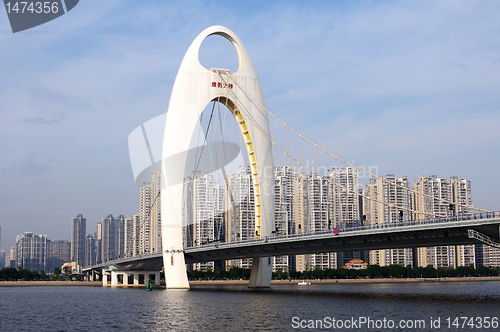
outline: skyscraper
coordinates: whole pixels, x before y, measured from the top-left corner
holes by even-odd
[[[86,233],[86,220],[81,213],[76,217],[72,219],[72,223],[71,250],[71,261],[75,262],[81,267],[83,267],[85,262]]]

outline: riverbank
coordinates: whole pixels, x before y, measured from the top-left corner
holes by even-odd
[[[453,282],[476,281],[500,281],[500,276],[498,277],[470,277],[436,278],[388,278],[366,279],[317,279],[319,280],[310,279],[306,280],[313,284],[325,284],[346,283],[350,284],[369,283],[408,283],[431,282]],[[199,281],[190,281],[190,286],[223,285],[227,286],[234,285],[243,285],[248,284],[248,280],[201,280]],[[304,279],[298,280],[272,280],[271,284],[274,286],[277,285],[295,285]]]
[[[0,287],[3,286],[102,286],[102,281],[0,281]]]
[[[349,284],[370,283],[408,283],[431,282],[457,282],[480,281],[500,281],[500,276],[496,277],[470,277],[436,278],[388,278],[366,279],[320,279],[316,280],[312,279],[307,280],[312,284],[326,284],[345,283]],[[102,281],[0,281],[0,287],[3,286],[97,286],[102,287]],[[235,285],[235,286],[248,284],[248,280],[199,280],[195,281],[190,281],[190,286],[207,286],[222,285],[226,286]],[[298,280],[272,280],[271,284],[274,286],[285,285],[295,285],[304,279]],[[165,285],[163,281],[161,285]]]

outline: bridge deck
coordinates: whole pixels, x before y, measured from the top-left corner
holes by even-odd
[[[406,248],[453,245],[480,244],[477,240],[468,237],[468,230],[473,229],[496,240],[500,239],[500,217],[496,216],[492,218],[452,221],[431,220],[427,223],[412,224],[412,222],[407,222],[400,226],[387,225],[382,228],[374,228],[345,231],[336,234],[332,231],[312,234],[298,234],[286,237],[255,241],[212,244],[203,246],[184,248],[186,263],[192,263],[253,257],[264,257],[332,252],[359,251],[381,249]],[[113,267],[122,270],[160,270],[163,265],[161,252],[147,255],[121,259],[84,269],[84,271]]]

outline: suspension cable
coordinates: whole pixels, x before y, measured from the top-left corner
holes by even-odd
[[[427,212],[422,212],[408,208],[397,206],[386,202],[380,201],[374,198],[365,195],[365,194],[354,191],[346,186],[337,183],[328,177],[320,174],[298,160],[291,155],[284,149],[271,139],[249,114],[249,113],[241,102],[238,97],[233,91],[229,90],[235,98],[241,105],[248,118],[256,128],[260,131],[262,135],[287,156],[303,167],[308,170],[312,173],[331,183],[336,187],[340,187],[348,191],[357,195],[381,204],[392,207],[398,209],[407,211],[413,213],[418,213],[426,215],[430,215],[436,217],[443,217],[436,214],[431,213]],[[315,145],[318,149],[323,150],[319,146]],[[289,128],[297,134],[294,130],[287,126]],[[225,79],[220,75],[222,80]],[[305,138],[304,138],[306,141],[311,142]],[[244,89],[239,88],[244,92]],[[278,119],[281,123],[285,124],[284,123]],[[238,87],[240,86],[235,82]],[[354,168],[358,169],[357,167]]]
[[[380,180],[387,183],[391,183],[391,182],[364,169],[356,166],[353,164],[331,153],[302,135],[295,130],[289,126],[257,101],[252,98],[238,83],[232,76],[230,73],[229,76],[236,85],[252,102],[256,107],[263,109],[270,115],[301,138],[318,149],[347,165]],[[446,203],[473,210],[476,210],[484,212],[491,212],[491,211],[470,206],[450,201],[427,194],[418,191],[404,186],[396,183],[395,186],[411,192],[415,194],[440,201]],[[415,213],[432,215],[434,214],[415,211]],[[223,81],[226,83],[224,79],[220,73],[219,75]]]
[[[137,243],[140,233],[141,229],[143,229],[145,225],[146,219],[147,221],[150,217],[151,211],[155,205],[160,195],[161,191],[162,190],[158,190],[158,192],[152,203],[149,207],[145,218],[141,222],[139,228],[137,232],[136,237],[132,243],[129,243],[124,253],[124,257],[128,257],[129,251],[134,247],[133,242]]]
[[[194,176],[196,177],[196,175],[203,152],[207,139],[208,134],[212,120],[214,112],[215,106],[215,100],[214,102],[208,124],[204,139],[204,140],[199,157],[195,168],[193,172],[194,172]]]

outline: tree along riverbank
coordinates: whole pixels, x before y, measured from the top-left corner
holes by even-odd
[[[388,278],[366,279],[325,279],[307,280],[312,284],[337,284],[335,283],[348,284],[377,283],[408,283],[431,282],[460,282],[483,281],[500,281],[500,277],[448,277],[444,278]],[[95,286],[102,287],[102,281],[13,281],[0,281],[0,287],[35,286]],[[247,285],[249,280],[198,280],[196,281],[189,281],[191,286],[230,286]],[[287,285],[295,285],[304,279],[298,279],[296,280],[272,280],[272,286]],[[161,287],[165,286],[163,281]]]
[[[57,268],[54,269],[54,273],[50,274],[46,274],[43,270],[40,273],[36,271],[31,271],[20,267],[14,268],[8,267],[10,268],[4,268],[0,270],[0,281],[79,281],[83,280],[83,276],[76,274],[74,275],[70,273],[62,273],[61,269]]]
[[[476,268],[473,266],[463,266],[456,268],[440,268],[436,269],[430,265],[424,268],[420,267],[412,268],[411,266],[405,267],[398,265],[383,266],[375,265],[370,265],[365,269],[358,270],[341,268],[335,269],[323,269],[316,268],[312,270],[302,272],[294,270],[273,272],[272,280],[327,279],[347,279],[404,278],[410,279],[435,278],[484,277],[493,277],[500,276],[500,267],[490,268],[492,267],[479,266]],[[209,268],[205,271],[196,270],[188,271],[188,277],[190,281],[199,280],[248,280],[250,276],[250,269],[232,267],[227,271],[223,269],[217,269],[213,270]]]
[[[90,282],[92,281],[0,281],[0,287],[5,286],[9,286],[13,287],[18,286],[102,286],[102,282],[96,281]]]
[[[312,284],[331,284],[342,283],[349,284],[372,283],[409,283],[432,282],[454,282],[487,281],[500,281],[500,277],[455,277],[451,278],[445,277],[447,278],[388,278],[366,279],[306,279]],[[248,280],[198,280],[189,282],[191,286],[208,286],[223,285],[227,286],[234,285],[244,285],[248,284]],[[297,279],[295,280],[272,280],[271,284],[274,286],[279,285],[295,285],[305,279]]]

